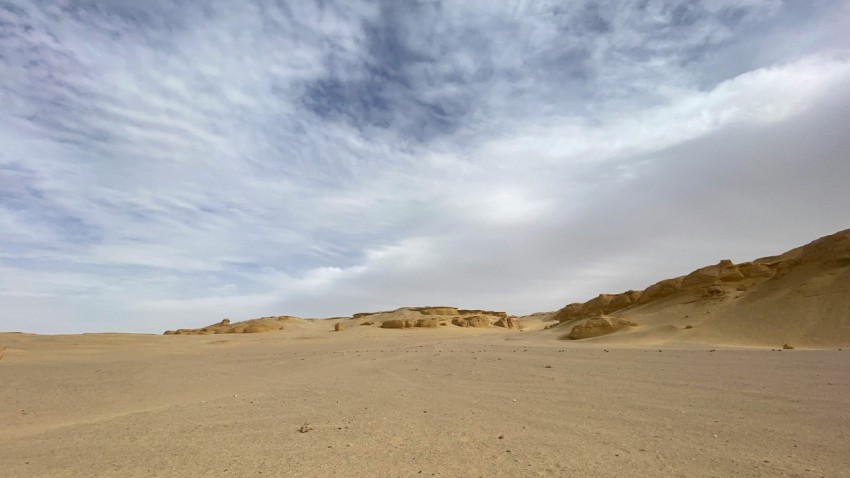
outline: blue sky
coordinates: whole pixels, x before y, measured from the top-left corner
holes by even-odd
[[[323,317],[405,306],[442,304],[525,313],[552,309],[605,292],[639,288],[726,257],[739,261],[776,253],[850,226],[850,138],[850,5],[839,0],[816,0],[417,2],[286,2],[6,0],[0,10],[0,329],[50,333],[93,331],[158,332],[170,328],[280,314]]]

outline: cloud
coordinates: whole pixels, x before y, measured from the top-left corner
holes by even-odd
[[[850,72],[847,41],[841,32],[850,12],[842,2],[823,1],[791,5],[773,0],[573,2],[420,2],[404,10],[389,2],[279,2],[275,3],[173,2],[162,0],[140,6],[131,2],[11,2],[0,6],[0,181],[0,304],[0,328],[55,332],[103,329],[149,331],[271,314],[320,316],[427,303],[503,308],[517,313],[556,308],[568,301],[681,273],[729,254],[765,255],[847,226],[839,208],[848,172],[840,159]],[[790,32],[802,40],[792,43],[783,40]],[[797,186],[776,190],[781,180]]]

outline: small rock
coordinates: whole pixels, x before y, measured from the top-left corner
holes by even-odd
[[[304,424],[297,430],[301,433],[306,433],[313,430],[313,427],[307,423]]]

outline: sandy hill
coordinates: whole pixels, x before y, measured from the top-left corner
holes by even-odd
[[[661,281],[641,291],[628,291],[618,294],[601,294],[588,302],[568,304],[553,317],[561,324],[554,328],[563,338],[584,339],[589,341],[645,343],[688,342],[720,343],[741,345],[780,346],[786,343],[796,346],[826,346],[850,344],[850,229],[819,239],[780,255],[737,264],[727,260],[698,269],[686,275]]]

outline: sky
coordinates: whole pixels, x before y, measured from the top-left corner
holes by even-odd
[[[0,0],[0,330],[45,333],[146,332],[272,315],[327,317],[410,306],[441,305],[502,310],[515,314],[549,311],[608,292],[639,289],[725,258],[738,262],[779,253],[850,226],[850,2],[839,0],[396,1]]]

